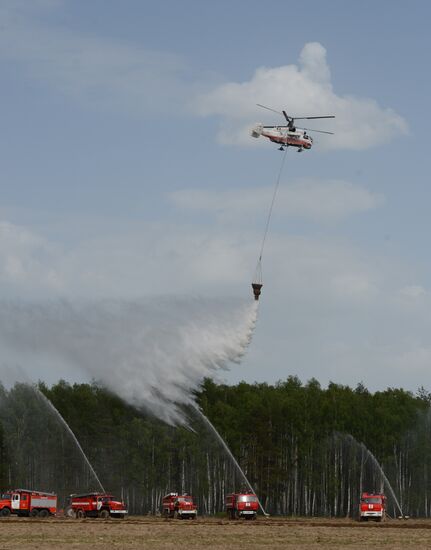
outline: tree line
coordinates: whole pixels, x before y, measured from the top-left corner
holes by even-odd
[[[431,432],[430,395],[422,388],[415,394],[395,387],[372,394],[361,383],[355,388],[332,383],[325,389],[314,379],[304,383],[292,376],[274,385],[242,382],[232,386],[205,380],[195,398],[200,408],[224,439],[268,512],[274,514],[317,516],[356,516],[361,492],[385,491],[389,501],[389,513],[427,517],[431,516]],[[0,483],[2,488],[25,487],[57,492],[63,504],[68,494],[103,488],[125,500],[132,514],[159,513],[162,495],[172,491],[194,494],[201,513],[211,514],[223,511],[225,494],[244,489],[244,480],[229,456],[193,408],[184,408],[188,425],[169,426],[151,415],[151,411],[138,410],[97,384],[71,384],[61,381],[50,387],[40,382],[38,389],[22,383],[0,391]],[[48,398],[70,427],[101,482],[96,479],[73,438],[41,396],[40,391]],[[394,499],[385,477],[392,487]]]

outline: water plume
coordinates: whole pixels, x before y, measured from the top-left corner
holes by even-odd
[[[229,364],[240,360],[250,341],[257,317],[257,306],[254,302],[239,300],[166,297],[154,299],[144,299],[135,301],[113,300],[86,302],[61,301],[45,303],[0,302],[0,344],[2,351],[2,362],[20,364],[33,380],[48,377],[55,378],[59,368],[70,373],[72,379],[85,375],[97,380],[131,404],[144,409],[172,425],[186,423],[186,418],[178,405],[194,404],[193,392],[205,377],[214,376],[219,370],[228,368]]]
[[[105,494],[105,490],[97,474],[89,460],[77,438],[72,430],[68,424],[60,413],[50,400],[39,390],[37,386],[32,386],[37,396],[46,406],[52,413],[59,422],[65,429],[69,435],[79,452],[81,456],[98,485],[99,490],[101,490]]]
[[[0,412],[3,448],[3,459],[9,486],[22,486],[57,492],[60,503],[73,492],[104,490],[99,478],[71,428],[51,402],[36,385],[17,381],[9,390],[0,385]]]
[[[223,449],[240,475],[245,484],[252,494],[256,494],[255,490],[237,461],[226,442],[208,418],[204,414],[197,405],[193,407],[203,422],[221,445]],[[256,496],[259,506],[264,516],[266,517],[270,514],[267,514],[259,498]]]
[[[337,440],[343,440],[347,442],[352,446],[360,451],[365,460],[361,460],[363,468],[367,460],[370,460],[373,467],[379,475],[384,485],[392,498],[395,505],[399,512],[401,517],[405,517],[398,499],[393,488],[380,463],[371,451],[367,448],[363,442],[359,442],[350,434],[344,434],[336,432],[333,437]]]

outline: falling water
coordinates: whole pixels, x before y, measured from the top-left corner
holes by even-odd
[[[248,300],[227,298],[205,299],[197,297],[183,297],[167,296],[150,299],[120,300],[34,302],[34,303],[0,301],[0,368],[7,363],[18,363],[29,378],[39,370],[56,369],[51,378],[61,369],[66,372],[86,373],[86,377],[95,379],[133,406],[149,410],[157,417],[172,425],[185,422],[178,406],[190,404],[192,392],[198,389],[204,377],[212,377],[220,370],[228,368],[233,363],[239,363],[249,345],[257,319],[257,303]]]
[[[105,490],[101,482],[89,460],[74,433],[63,417],[53,404],[39,389],[35,384],[33,387],[36,394],[49,408],[64,427],[67,431],[76,445],[79,450],[81,455],[84,460],[102,492],[105,493]]]
[[[362,442],[360,444],[351,434],[347,434],[342,437],[344,437],[359,447],[362,451],[366,453],[367,457],[371,459],[372,462],[379,472],[383,480],[385,485],[389,491],[399,511],[401,516],[404,517],[404,515],[401,507],[393,489],[387,477],[384,472],[382,467],[376,458],[373,454]],[[342,434],[336,434],[339,436]]]
[[[237,469],[247,486],[253,494],[256,494],[254,489],[237,461],[224,440],[211,422],[203,413],[197,405],[193,405],[193,407],[210,430],[216,437],[228,455],[230,459]],[[268,516],[263,507],[258,497],[257,496],[259,506],[262,512],[266,516]]]

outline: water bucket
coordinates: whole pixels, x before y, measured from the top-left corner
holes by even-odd
[[[264,284],[256,283],[252,283],[252,287],[255,300],[258,301],[261,293],[261,289],[263,285]]]

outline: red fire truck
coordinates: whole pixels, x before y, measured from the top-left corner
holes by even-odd
[[[84,494],[76,494],[70,495],[69,500],[70,500],[69,509],[76,518],[94,517],[98,517],[106,519],[110,517],[120,518],[122,519],[126,516],[128,512],[125,505],[122,501],[115,499],[112,494],[100,493],[88,493]]]
[[[193,497],[187,494],[180,495],[177,493],[170,493],[163,497],[162,504],[162,513],[164,517],[170,518],[189,519],[187,518],[196,519],[197,515],[197,507],[193,500]]]
[[[256,495],[252,493],[233,493],[226,496],[226,508],[227,514],[230,519],[238,519],[242,517],[246,519],[256,519],[259,506],[258,499]]]
[[[385,518],[386,506],[386,496],[382,494],[362,493],[360,501],[360,521],[368,521],[368,519],[373,519],[380,522]]]
[[[11,514],[15,514],[19,516],[43,517],[47,517],[51,515],[55,515],[57,511],[57,496],[53,493],[49,493],[38,491],[22,489],[17,489],[12,491],[2,493],[0,496],[0,510],[1,516],[6,517]]]

